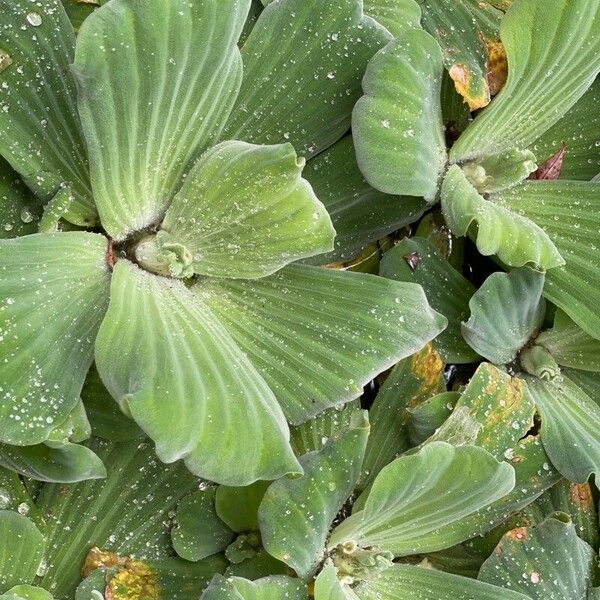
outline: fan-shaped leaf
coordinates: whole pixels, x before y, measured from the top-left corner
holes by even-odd
[[[374,187],[386,193],[422,196],[430,203],[436,198],[439,182],[446,160],[446,147],[443,131],[440,97],[443,68],[441,52],[435,40],[424,31],[416,29],[405,33],[378,53],[369,64],[363,82],[365,95],[357,103],[354,109],[352,123],[358,163],[368,182]]]
[[[201,302],[182,282],[153,275],[122,258],[114,268],[109,309],[98,335],[96,346],[96,366],[108,390],[156,443],[157,456],[167,463],[182,458],[193,472],[213,481],[234,485],[246,485],[258,479],[272,479],[299,468],[288,442],[289,432],[285,419],[269,387],[239,349],[208,306]]]
[[[352,492],[360,474],[369,429],[367,413],[363,411],[356,414],[348,430],[327,442],[321,451],[307,453],[299,459],[305,474],[299,478],[283,478],[273,483],[266,492],[259,509],[259,522],[264,546],[269,553],[292,567],[300,577],[307,578],[313,574],[324,552],[326,539],[333,520]]]
[[[497,198],[485,199],[470,182],[461,168],[454,164],[448,171],[443,182],[441,193],[442,210],[447,223],[455,235],[462,236],[469,234],[474,237],[480,253],[487,256],[496,254],[502,261],[510,266],[519,267],[529,263],[545,270],[565,263],[552,240],[545,231],[529,218],[506,204],[503,195],[500,203]]]
[[[453,363],[474,362],[479,355],[468,346],[461,333],[461,322],[467,319],[469,314],[469,301],[476,288],[445,259],[440,256],[432,244],[424,238],[414,237],[404,239],[384,255],[380,267],[380,274],[395,280],[413,282],[421,284],[432,307],[448,319],[448,327],[432,343],[446,362]]]
[[[242,578],[235,577],[227,578],[217,575],[201,596],[201,600],[306,600],[308,593],[305,584],[299,580],[284,576],[272,576],[263,578],[253,582]]]
[[[211,146],[218,136],[230,112],[240,84],[242,65],[236,44],[246,17],[251,0],[204,0],[199,2],[151,0],[141,1],[116,0],[98,9],[86,19],[78,35],[75,59],[75,66],[79,87],[79,109],[90,154],[91,177],[95,199],[104,228],[115,239],[124,239],[130,233],[155,223],[163,214],[176,190],[181,175],[192,156]]]
[[[426,208],[426,204],[422,199],[408,196],[402,197],[393,196],[377,191],[368,184],[360,172],[356,160],[354,145],[351,137],[347,136],[327,150],[308,162],[303,174],[312,186],[318,198],[322,201],[329,213],[336,231],[335,247],[333,251],[306,261],[315,264],[327,264],[338,261],[342,262],[347,261],[357,255],[370,244],[408,224],[418,220]]]
[[[180,557],[192,561],[196,561],[226,549],[229,544],[233,539],[233,533],[229,528],[217,515],[214,504],[216,488],[212,487],[207,489],[194,492],[184,498],[178,505],[175,520],[175,526],[171,531],[171,537],[174,549]]]
[[[232,531],[239,533],[250,531],[258,531],[259,527],[258,522],[258,510],[264,494],[270,483],[265,481],[258,481],[250,485],[242,487],[220,486],[216,489],[215,504],[216,512],[220,519],[226,523]]]
[[[109,273],[106,261],[107,240],[103,236],[80,232],[37,234],[0,242],[2,265],[0,269],[0,336],[4,339],[0,345],[0,377],[3,401],[0,410],[0,439],[5,443],[21,445],[38,443],[47,439],[53,429],[67,418],[78,402],[84,379],[93,357],[93,343],[108,302]]]
[[[64,441],[46,441],[45,443],[23,447],[0,444],[0,464],[25,476],[39,481],[63,483],[72,483],[90,479],[106,478],[106,471],[102,462],[94,452],[85,446]]]
[[[600,232],[598,228],[598,210],[600,206],[600,183],[560,181],[531,181],[507,191],[496,201],[522,218],[530,219],[543,229],[552,240],[566,261],[565,265],[547,272],[544,293],[546,298],[561,308],[585,331],[593,337],[600,337],[600,314],[597,309],[600,303],[600,272],[594,251],[600,247]]]
[[[76,108],[76,96],[75,85],[69,69],[74,54],[75,36],[60,0],[44,0],[35,5],[23,0],[5,0],[0,7],[0,20],[3,24],[0,34],[0,152],[43,202],[49,201],[61,188],[68,189],[71,204],[66,215],[69,220],[80,225],[93,225],[97,217],[90,188],[86,152]]]
[[[414,0],[363,0],[365,13],[373,18],[386,28],[396,38],[407,29],[420,26],[421,13],[421,9],[418,3]]]
[[[398,458],[379,473],[370,491],[363,510],[355,513],[340,524],[333,532],[328,544],[330,548],[347,541],[353,541],[361,547],[376,546],[400,556],[437,550],[454,545],[470,536],[462,525],[462,520],[507,494],[513,489],[515,482],[514,470],[508,464],[499,462],[483,449],[472,446],[453,447],[443,442],[434,442],[426,445],[416,454]]]
[[[564,179],[590,181],[600,170],[600,149],[598,145],[600,138],[600,81],[597,80],[567,113],[554,125],[539,138],[530,148],[536,156],[540,163],[553,156],[564,146],[565,151],[560,170],[560,178]]]
[[[506,273],[492,273],[469,301],[471,315],[468,321],[462,325],[462,333],[465,339],[474,350],[492,362],[499,365],[508,363],[514,360],[519,352],[541,325],[545,314],[545,302],[542,296],[544,281],[544,274],[527,267],[523,267]]]
[[[17,173],[0,157],[0,239],[18,237],[36,232],[39,219],[41,215],[41,209],[32,194],[18,177]]]
[[[2,510],[0,514],[0,590],[5,591],[17,585],[30,583],[34,579],[42,561],[45,545],[43,536],[34,524],[26,517],[14,512]]]
[[[501,91],[489,106],[466,130],[452,148],[450,158],[455,162],[497,154],[512,148],[525,149],[563,116],[584,93],[593,81],[600,68],[600,38],[597,34],[600,23],[600,5],[586,0],[559,0],[549,3],[545,0],[514,1],[501,24],[501,37],[508,59],[508,79]]]
[[[573,524],[564,513],[558,513],[538,526],[514,529],[505,534],[494,553],[484,564],[479,574],[479,579],[486,582],[523,593],[533,600],[580,600],[586,597],[588,587],[591,583],[594,555],[592,548],[578,538]]]
[[[53,600],[52,594],[41,588],[28,585],[19,585],[8,590],[7,594],[16,596],[22,600]],[[4,598],[4,596],[0,596],[0,598]]]
[[[359,584],[355,590],[357,597],[361,600],[433,600],[473,600],[529,600],[528,596],[491,585],[472,579],[432,569],[409,565],[395,565],[367,582]]]
[[[443,329],[445,319],[430,309],[421,288],[412,284],[399,283],[370,275],[336,271],[292,264],[269,277],[253,281],[204,280],[192,288],[202,304],[211,308],[274,391],[289,421],[296,424],[305,421],[327,408],[341,404],[359,396],[364,385],[376,374],[419,349]]]
[[[410,410],[410,415],[409,430],[410,440],[413,445],[418,445],[422,443],[435,433],[438,428],[441,427],[451,414],[461,395],[459,392],[444,392],[433,396]]]
[[[600,407],[582,390],[565,376],[550,382],[531,377],[527,377],[527,385],[541,414],[542,420],[541,436],[546,450],[552,462],[565,478],[579,483],[587,481],[591,473],[600,474],[600,443],[597,433],[600,422]]]
[[[222,277],[255,278],[267,275],[296,260],[331,250],[335,233],[326,210],[301,175],[305,159],[298,159],[291,145],[259,146],[233,141],[222,143],[205,153],[191,170],[168,210],[157,237],[160,253],[170,268],[170,275],[188,276],[192,273]],[[180,248],[181,252],[174,253],[174,248]]]
[[[268,144],[290,141],[300,154],[309,157],[321,152],[341,138],[349,128],[352,108],[360,94],[360,81],[368,61],[389,39],[387,32],[372,19],[363,15],[361,0],[280,0],[271,4],[263,11],[242,49],[244,76],[239,98],[224,133],[225,139],[242,139],[249,142]]]

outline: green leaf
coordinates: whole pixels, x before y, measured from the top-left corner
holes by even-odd
[[[499,365],[510,363],[515,359],[518,353],[539,329],[543,321],[545,313],[545,302],[542,296],[544,281],[544,274],[527,267],[523,267],[506,273],[492,273],[470,299],[469,304],[471,315],[468,321],[462,325],[462,333],[465,339],[474,350],[492,362]]]
[[[600,39],[597,34],[600,23],[600,5],[586,0],[559,0],[549,3],[545,0],[521,1],[513,2],[501,24],[501,37],[508,59],[508,79],[500,92],[489,106],[466,130],[452,148],[450,155],[452,162],[460,162],[476,157],[486,157],[512,148],[525,149],[563,116],[577,101],[592,83],[600,68]]]
[[[527,377],[527,385],[542,416],[541,436],[544,446],[552,462],[565,478],[579,483],[587,481],[591,473],[600,474],[600,444],[597,433],[600,422],[600,407],[581,389],[566,377],[562,377],[550,382],[531,377]]]
[[[600,247],[600,234],[597,221],[598,209],[600,205],[600,183],[560,181],[532,181],[507,191],[500,199],[500,203],[521,218],[529,219],[541,227],[553,241],[567,264],[547,272],[544,293],[546,298],[562,309],[585,331],[593,337],[600,337],[600,315],[597,309],[600,302],[600,273],[594,251]]]
[[[61,3],[57,0],[45,0],[35,5],[23,0],[6,0],[0,7],[0,20],[4,26],[0,32],[0,152],[43,202],[47,202],[61,189],[67,190],[72,199],[66,217],[77,225],[93,225],[97,217],[90,188],[86,149],[76,108],[76,90],[69,66],[73,62],[75,38],[71,25]]]
[[[590,546],[578,538],[573,524],[564,513],[557,513],[554,517],[549,518],[540,525],[533,527],[515,529],[505,534],[495,551],[483,565],[479,575],[480,580],[524,593],[533,600],[579,600],[585,598],[591,580],[595,557],[594,552]]]
[[[216,512],[220,519],[226,523],[232,531],[239,533],[250,531],[256,531],[259,529],[258,520],[258,509],[266,490],[271,482],[258,481],[246,487],[217,486],[215,501],[215,506]]]
[[[482,447],[499,460],[513,458],[515,445],[524,437],[533,425],[534,406],[524,381],[517,377],[512,377],[488,363],[482,363],[472,377],[457,403],[451,415],[428,441],[443,441],[459,446],[472,444]]]
[[[472,446],[454,447],[443,442],[434,442],[426,445],[416,454],[398,458],[380,472],[371,489],[363,510],[353,514],[339,525],[333,532],[328,544],[329,548],[351,540],[361,547],[375,546],[401,556],[437,550],[452,546],[469,537],[462,524],[462,520],[507,494],[513,489],[515,482],[514,469],[507,464],[499,462],[483,449]]]
[[[90,448],[102,459],[107,469],[107,478],[70,485],[48,484],[42,486],[36,505],[42,513],[46,522],[47,547],[44,574],[37,584],[52,592],[60,600],[72,599],[81,578],[81,572],[85,562],[87,572],[100,566],[94,559],[95,552],[87,556],[94,547],[109,553],[108,560],[131,556],[140,561],[159,561],[173,554],[170,535],[171,515],[182,498],[198,488],[198,480],[191,475],[181,463],[165,466],[157,460],[151,444],[135,442],[118,444],[92,439]],[[225,561],[218,555],[207,562],[189,563],[171,558],[168,570],[177,574],[177,565],[184,564],[192,565],[206,582],[207,563],[213,572],[225,570]],[[203,586],[197,586],[196,599]]]
[[[4,340],[0,347],[0,379],[3,383],[3,402],[0,411],[0,438],[3,443],[22,445],[36,444],[47,439],[54,428],[66,419],[77,404],[85,377],[93,358],[93,343],[108,301],[109,273],[105,258],[108,241],[101,235],[79,232],[39,234],[8,240],[0,240],[2,267],[0,271],[0,335]]]
[[[43,536],[34,524],[26,517],[14,512],[2,510],[0,514],[0,590],[5,591],[17,585],[30,583],[34,579],[42,561],[45,545]]]
[[[461,322],[469,317],[469,301],[476,288],[466,278],[438,253],[432,243],[422,237],[404,238],[383,256],[380,267],[380,275],[400,281],[414,282],[422,285],[432,307],[448,319],[448,327],[432,342],[446,363],[464,363],[475,362],[479,355],[468,346],[461,333]]]
[[[312,186],[317,197],[322,201],[329,213],[336,231],[335,247],[333,251],[306,261],[315,264],[327,264],[338,261],[343,262],[355,257],[370,244],[418,219],[427,207],[423,199],[407,196],[401,198],[382,193],[371,187],[361,174],[356,161],[354,144],[351,137],[347,136],[318,156],[308,162],[303,174]]]
[[[419,445],[435,433],[438,428],[441,427],[451,414],[461,395],[459,392],[444,392],[431,397],[410,410],[410,421],[408,425],[410,440],[413,445]]]
[[[468,235],[474,236],[478,251],[485,256],[496,254],[507,265],[517,267],[529,264],[542,269],[548,269],[564,264],[564,260],[547,233],[530,218],[519,213],[518,209],[506,205],[504,194],[499,202],[497,197],[485,199],[476,189],[459,166],[454,165],[449,168],[442,185],[441,196],[442,210],[447,223],[454,234],[460,236]]]
[[[435,200],[446,160],[446,147],[443,130],[440,97],[443,68],[441,52],[435,40],[424,31],[415,29],[405,33],[378,53],[370,62],[363,81],[364,95],[357,103],[353,113],[352,125],[358,163],[368,182],[375,188],[387,193],[421,196],[429,203]]]
[[[306,585],[299,580],[284,576],[272,576],[263,578],[253,582],[242,578],[235,577],[227,578],[217,575],[201,596],[201,600],[306,600],[308,596]]]
[[[349,586],[338,579],[336,569],[331,561],[328,561],[325,566],[316,577],[314,587],[314,596],[315,600],[360,600]]]
[[[110,305],[96,342],[96,365],[106,387],[156,444],[157,455],[165,462],[172,462],[181,458],[192,472],[210,480],[231,485],[246,485],[258,479],[273,479],[300,468],[288,443],[289,431],[282,412],[271,390],[240,350],[208,306],[201,302],[182,282],[152,275],[123,259],[117,262],[113,272]]]
[[[528,596],[494,586],[472,579],[432,569],[409,565],[394,565],[369,581],[359,584],[355,590],[358,600],[430,600],[434,598],[440,600],[529,600]]]
[[[600,372],[600,341],[590,336],[582,330],[561,310],[557,310],[555,314],[554,323],[552,328],[541,333],[536,339],[536,343],[544,347],[549,352],[559,365],[587,371]]]
[[[215,496],[216,488],[212,487],[207,489],[197,491],[185,497],[178,505],[174,528],[170,531],[173,547],[179,556],[189,561],[197,561],[216,553],[225,550],[233,538],[233,533],[225,523],[219,519],[215,510]]]
[[[167,212],[156,239],[161,253],[169,263],[171,276],[188,276],[192,273],[221,277],[256,278],[271,274],[290,262],[331,250],[335,233],[326,209],[317,198],[308,182],[300,177],[305,160],[297,157],[291,145],[257,146],[242,142],[231,141],[222,143],[205,153],[188,174],[184,183]],[[182,246],[190,261],[185,264],[173,249]]]
[[[75,57],[75,70],[79,86],[79,109],[90,155],[91,176],[95,199],[103,226],[112,238],[122,240],[132,232],[153,224],[160,219],[172,198],[189,161],[216,141],[230,113],[240,85],[242,66],[237,44],[251,0],[223,0],[218,7],[213,0],[191,3],[186,0],[131,2],[127,0],[116,0],[98,9],[86,19],[78,35]]]
[[[68,442],[46,441],[45,443],[23,447],[0,444],[0,465],[38,481],[70,483],[78,482],[88,479],[106,478],[106,471],[102,462],[94,452],[85,446]]]
[[[333,3],[328,0],[279,0],[269,5],[262,13],[242,49],[244,76],[238,101],[221,139],[239,139],[260,144],[270,144],[290,141],[299,153],[309,158],[328,148],[345,134],[350,126],[351,111],[361,92],[361,79],[368,61],[389,39],[387,32],[372,19],[363,15],[361,0],[339,0]]]
[[[499,27],[503,13],[486,2],[478,2],[474,0],[460,0],[453,2],[446,0],[420,0],[422,13],[422,27],[436,38],[443,51],[444,64],[455,84],[457,92],[463,96],[471,111],[486,106],[490,100],[490,87],[488,83],[488,51],[487,44],[495,41],[499,36]]]
[[[421,9],[418,3],[414,0],[363,0],[365,13],[373,18],[386,28],[395,37],[399,37],[407,28],[418,28],[420,25],[421,13]]]
[[[85,406],[85,410],[91,424],[92,431],[94,435],[110,441],[123,442],[141,438],[144,434],[134,421],[121,410],[118,403],[112,398],[102,382],[94,363],[92,364],[85,381],[81,392],[81,396]]]
[[[41,211],[38,203],[31,192],[26,188],[16,172],[0,157],[0,239],[18,237],[36,232]]]
[[[51,594],[41,588],[35,587],[28,585],[19,585],[8,590],[7,594],[12,594],[17,596],[23,600],[54,600]],[[1,599],[4,596],[0,596]]]
[[[371,275],[337,271],[298,265],[290,265],[269,277],[253,281],[204,280],[193,286],[192,290],[198,297],[200,304],[214,311],[231,335],[272,389],[290,422],[297,424],[305,421],[327,408],[344,403],[361,395],[363,386],[377,374],[419,349],[443,329],[445,319],[430,309],[421,288],[413,284],[398,283]]]
[[[600,170],[600,158],[597,143],[600,139],[600,81],[596,80],[587,91],[558,122],[545,132],[530,148],[541,163],[559,152],[564,143],[566,150],[560,170],[560,179],[590,181]]]
[[[439,356],[431,346],[427,345],[422,350],[399,362],[385,380],[378,393],[369,412],[371,430],[363,463],[363,473],[360,486],[362,490],[370,485],[381,470],[400,454],[410,448],[410,443],[407,426],[411,415],[410,410],[432,395],[445,391],[445,383],[443,373],[444,365]]]
[[[367,412],[356,413],[349,429],[326,443],[322,450],[306,454],[299,459],[305,473],[302,477],[281,479],[273,483],[266,492],[259,509],[259,522],[264,547],[273,556],[286,563],[301,577],[307,579],[314,573],[324,553],[325,542],[333,520],[351,494],[359,477],[369,430]]]

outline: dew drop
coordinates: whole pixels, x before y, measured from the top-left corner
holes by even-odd
[[[34,218],[34,216],[30,208],[26,207],[25,207],[21,210],[20,214],[20,218],[22,222],[27,224],[32,222]]]
[[[42,18],[39,14],[35,12],[32,12],[27,14],[27,20],[29,24],[36,27],[41,25],[42,23]]]
[[[3,510],[9,508],[12,498],[11,494],[5,489],[4,488],[0,488],[0,509]]]

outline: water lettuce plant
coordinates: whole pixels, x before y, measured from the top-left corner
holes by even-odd
[[[600,4],[584,0],[7,0],[0,6],[0,600],[590,600],[599,596],[598,555],[600,544],[596,478],[600,472],[600,324],[597,310],[600,182]]]

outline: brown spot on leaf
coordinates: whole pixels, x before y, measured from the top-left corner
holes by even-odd
[[[413,271],[416,269],[419,264],[421,260],[421,259],[420,255],[416,252],[412,252],[402,257],[411,269]]]
[[[559,178],[564,158],[567,148],[565,144],[562,144],[560,149],[552,156],[539,166],[537,170],[530,174],[529,179],[540,180],[555,180]]]
[[[497,95],[506,82],[508,74],[508,64],[505,50],[501,41],[497,40],[485,40],[487,55],[487,74],[486,74],[490,95],[493,96]]]
[[[467,65],[459,63],[454,63],[449,70],[449,74],[454,82],[456,90],[464,99],[469,106],[470,112],[486,106],[490,100],[489,88],[486,80],[479,81],[481,90],[477,93],[473,93],[474,81],[473,74]]]
[[[529,539],[528,529],[524,527],[519,527],[505,533],[505,537],[510,540],[515,540],[520,541]]]
[[[580,484],[574,483],[570,485],[569,496],[571,502],[585,512],[589,511],[592,505],[593,501],[591,489],[588,483]]]
[[[412,356],[412,368],[415,375],[423,381],[424,387],[429,388],[436,388],[443,371],[444,364],[440,356],[429,342],[421,352],[417,353]]]

